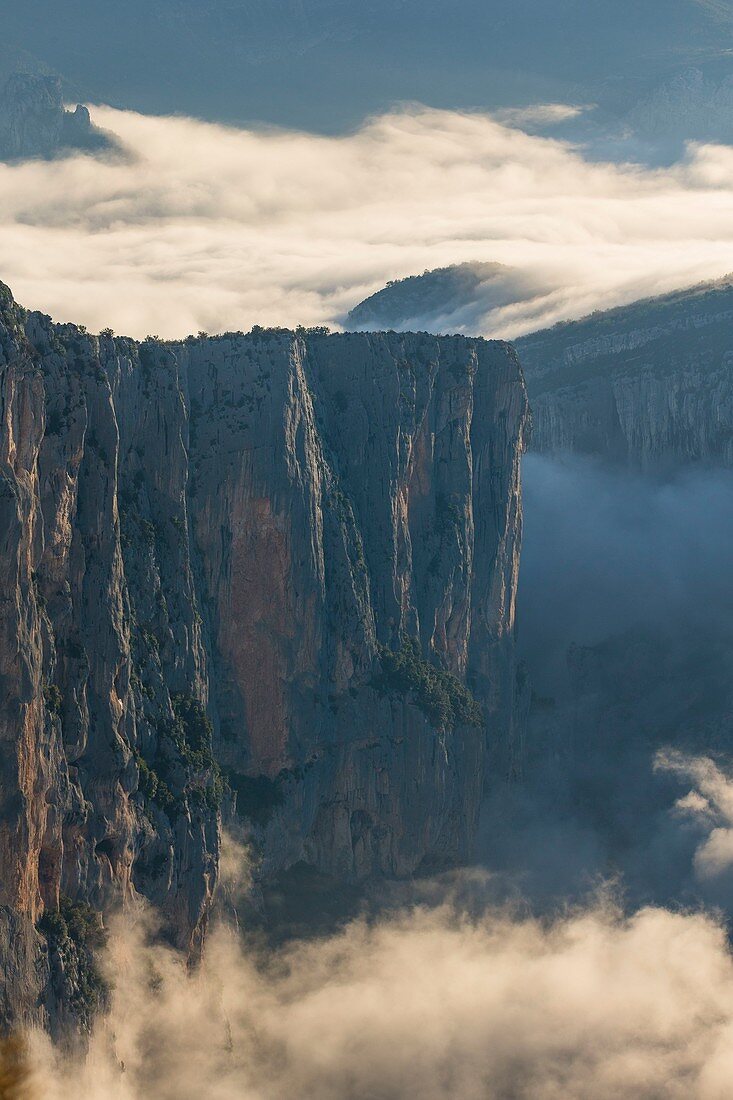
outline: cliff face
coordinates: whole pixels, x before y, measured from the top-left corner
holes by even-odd
[[[516,344],[526,376],[533,416],[532,448],[547,453],[573,451],[602,456],[642,470],[665,469],[692,462],[730,465],[733,461],[733,339],[733,284],[727,280],[616,309],[519,339]]]
[[[733,304],[733,281],[726,279],[593,315],[518,338],[513,342],[525,373],[533,417],[532,449],[549,454],[571,451],[595,455],[636,469],[663,471],[689,462],[729,464],[733,461],[733,387],[731,383]],[[528,299],[542,291],[527,278],[507,269],[491,272],[491,265],[462,265],[392,283],[353,309],[346,320],[356,329],[425,327],[430,331],[487,331],[500,320],[502,306]]]
[[[516,359],[508,347],[473,339],[267,331],[173,344],[93,336],[18,308],[4,289],[0,325],[0,735],[4,742],[0,791],[0,934],[5,940],[4,1017],[39,1016],[39,1001],[84,1020],[84,993],[94,984],[86,948],[98,913],[141,893],[159,907],[172,940],[191,952],[199,948],[217,879],[220,806],[247,822],[262,853],[264,876],[301,861],[342,879],[405,874],[465,857],[470,847],[488,758],[511,759],[515,684],[513,625],[520,531],[519,461],[528,406]]]
[[[73,112],[64,109],[60,80],[55,77],[17,72],[10,76],[0,95],[0,158],[13,160],[28,157],[50,157],[65,149],[102,149],[108,144],[103,134],[92,126],[89,110],[79,103]]]

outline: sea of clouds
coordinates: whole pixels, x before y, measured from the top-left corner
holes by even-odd
[[[690,146],[685,160],[665,170],[589,161],[578,148],[518,129],[523,118],[433,110],[414,105],[370,120],[350,134],[326,137],[302,132],[238,130],[178,117],[152,117],[94,106],[94,120],[117,137],[118,153],[106,156],[81,155],[0,165],[0,275],[23,304],[98,330],[107,325],[124,334],[178,336],[202,329],[213,332],[262,325],[331,323],[388,280],[464,261],[496,261],[521,269],[548,289],[540,303],[520,304],[492,322],[492,334],[511,336],[564,318],[727,273],[733,240],[733,149],[721,146]]]
[[[93,117],[120,142],[115,155],[0,165],[0,275],[22,303],[97,330],[107,325],[134,336],[237,329],[257,324],[329,323],[391,278],[463,261],[500,261],[538,278],[548,289],[540,307],[521,304],[504,316],[504,335],[727,272],[733,243],[733,149],[711,146],[691,148],[685,161],[665,170],[588,162],[577,150],[483,115],[442,112],[415,107],[377,118],[346,136],[234,130],[181,118],[153,118],[96,107]],[[212,932],[202,965],[194,970],[156,938],[153,915],[143,909],[112,922],[106,965],[113,987],[111,1012],[96,1025],[86,1057],[63,1056],[40,1034],[29,1035],[24,1056],[0,1054],[0,1096],[54,1100],[200,1100],[449,1100],[661,1100],[728,1100],[733,1072],[733,962],[724,918],[711,911],[627,906],[607,894],[538,914],[531,904],[498,905],[488,872],[465,872],[484,900],[467,905],[455,879],[435,885],[425,898],[375,918],[354,921],[331,936],[267,951],[223,925]],[[629,500],[629,483],[537,466],[528,491],[562,509],[587,552],[577,557],[609,577],[594,610],[606,622],[629,585],[628,545],[633,538],[642,562],[639,606],[655,619],[669,587],[648,584],[647,558],[680,575],[671,554],[658,554],[657,540],[668,535],[693,564],[683,577],[719,573],[722,538],[698,560],[699,527],[688,518],[728,515],[729,490],[714,479],[635,489],[631,527],[619,523],[619,499]],[[656,773],[680,784],[679,798],[668,807],[669,829],[695,829],[689,875],[705,888],[733,874],[733,779],[721,761],[671,750],[656,756]],[[567,570],[563,530],[543,542]],[[581,524],[561,496],[594,500]],[[242,853],[227,851],[226,875],[237,876]],[[546,819],[533,822],[530,840],[549,829]],[[578,853],[556,844],[558,864]],[[518,875],[528,853],[512,849]]]
[[[458,878],[434,886],[431,896],[375,920],[356,920],[331,936],[266,952],[222,925],[212,933],[202,966],[191,973],[182,957],[156,940],[152,915],[144,909],[113,922],[106,963],[114,988],[110,1015],[98,1023],[86,1056],[63,1056],[40,1034],[29,1035],[14,1097],[103,1100],[283,1100],[295,1096],[308,1100],[450,1100],[614,1100],[625,1095],[640,1100],[726,1100],[733,1071],[733,958],[722,920],[706,913],[647,907],[626,914],[610,895],[601,893],[590,903],[545,919],[475,900],[490,889],[489,875],[467,872],[463,890]],[[733,861],[733,782],[729,773],[710,759],[660,754],[658,768],[674,770],[687,792],[670,812],[696,815],[702,824],[696,869],[703,875],[727,873]]]

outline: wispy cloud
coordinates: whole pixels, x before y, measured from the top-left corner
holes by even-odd
[[[248,328],[252,323],[328,323],[391,278],[462,261],[499,261],[525,270],[549,288],[541,304],[510,310],[498,320],[503,335],[725,272],[729,268],[733,235],[733,150],[721,147],[693,148],[685,162],[665,171],[589,163],[571,147],[512,128],[488,116],[414,108],[376,118],[354,133],[334,138],[291,132],[240,131],[180,118],[157,118],[95,107],[95,122],[118,135],[125,155],[106,159],[78,156],[61,161],[0,165],[0,274],[24,304],[98,328],[108,325],[138,337],[152,331],[169,337],[201,329]]]
[[[695,854],[695,871],[702,880],[715,878],[733,869],[733,776],[708,756],[694,756],[672,750],[664,750],[657,755],[655,766],[659,770],[672,772],[694,785],[689,793],[676,802],[677,812],[691,817],[703,827],[706,834],[700,843]]]
[[[213,936],[203,966],[192,975],[174,952],[151,943],[145,921],[115,927],[110,959],[116,980],[111,1016],[97,1026],[87,1059],[66,1061],[36,1036],[33,1051],[38,1096],[53,1100],[83,1096],[91,1100],[284,1100],[295,1095],[306,1100],[397,1100],[417,1096],[430,1100],[587,1100],[614,1100],[618,1097],[721,1100],[729,1094],[733,1016],[733,965],[723,929],[708,917],[645,909],[626,919],[609,904],[548,923],[489,912],[471,918],[449,905],[414,910],[371,925],[358,922],[329,939],[296,945],[263,959],[222,929]]]
[[[550,126],[573,119],[593,109],[592,105],[579,105],[559,103],[541,103],[517,108],[506,108],[493,112],[493,117],[502,124],[516,126],[520,128],[527,126]]]

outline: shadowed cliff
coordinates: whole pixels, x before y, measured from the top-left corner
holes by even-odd
[[[190,953],[199,951],[217,881],[220,813],[239,818],[259,852],[263,880],[298,864],[346,883],[449,865],[469,855],[487,769],[512,767],[519,727],[513,631],[521,520],[518,465],[527,422],[526,395],[515,355],[506,344],[406,335],[331,335],[321,330],[262,330],[170,344],[93,335],[19,308],[4,287],[0,307],[0,565],[4,598],[0,613],[0,735],[4,743],[0,814],[5,1020],[39,1018],[39,999],[58,1027],[67,1015],[83,1025],[105,994],[92,961],[102,913],[142,894],[162,911],[167,936]]]

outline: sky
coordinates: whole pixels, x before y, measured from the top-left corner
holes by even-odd
[[[243,123],[258,120],[334,133],[407,98],[446,108],[527,106],[537,100],[580,95],[583,102],[597,102],[607,123],[622,123],[632,105],[692,66],[703,68],[714,84],[730,72],[730,49],[733,38],[733,5],[727,0],[512,0],[338,0],[114,0],[26,0],[21,4],[4,1],[0,48],[0,83],[18,48],[24,51],[25,63],[49,65],[63,76],[69,96],[159,114],[178,111],[217,121]],[[704,119],[693,120],[685,100],[671,104],[674,134],[730,132],[724,120],[716,120],[714,96]]]
[[[336,324],[350,308],[388,280],[467,260],[497,261],[530,273],[548,289],[542,301],[504,309],[490,334],[510,337],[570,317],[725,274],[733,264],[733,148],[689,145],[685,159],[666,169],[589,162],[577,148],[519,129],[540,110],[513,116],[431,110],[415,104],[366,121],[354,131],[336,137],[284,130],[239,130],[179,117],[155,117],[93,106],[93,119],[118,138],[117,154],[0,165],[0,276],[21,304],[97,331],[107,326],[124,335],[176,337],[199,331],[247,330],[253,325]]]

